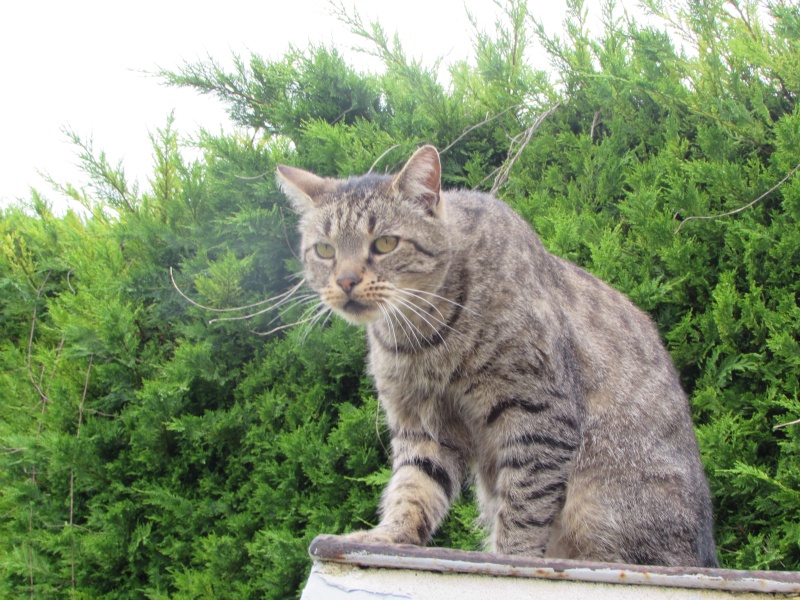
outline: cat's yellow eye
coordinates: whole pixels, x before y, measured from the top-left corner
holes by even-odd
[[[335,250],[332,245],[325,243],[317,243],[314,247],[317,255],[321,258],[325,259],[329,259],[333,258],[335,254]]]
[[[373,246],[374,251],[379,254],[384,254],[388,253],[392,251],[397,247],[398,243],[398,238],[395,236],[385,236],[378,238],[374,241]]]

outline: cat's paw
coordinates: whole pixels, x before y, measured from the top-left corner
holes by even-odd
[[[357,531],[339,536],[348,541],[362,543],[391,544],[402,544],[423,545],[416,532],[410,532],[398,527],[383,526],[379,526],[370,530]]]

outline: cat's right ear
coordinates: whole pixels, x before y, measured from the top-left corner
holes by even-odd
[[[435,147],[426,145],[417,150],[408,161],[401,171],[394,178],[393,187],[401,197],[414,201],[420,205],[428,212],[433,215],[439,214],[441,209],[440,202],[441,168],[439,154]]]
[[[282,165],[277,165],[276,176],[280,189],[290,200],[298,212],[305,213],[315,208],[318,204],[318,198],[328,189],[328,181],[312,173],[299,168]]]

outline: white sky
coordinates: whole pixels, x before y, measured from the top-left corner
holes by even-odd
[[[148,133],[165,124],[168,113],[175,109],[177,131],[187,138],[201,127],[213,131],[230,127],[222,104],[214,98],[201,96],[192,90],[164,87],[159,80],[141,73],[159,68],[176,69],[185,62],[209,56],[224,63],[236,52],[246,57],[252,52],[279,59],[291,43],[304,49],[309,42],[335,44],[362,70],[380,68],[373,60],[349,50],[360,42],[330,14],[327,0],[278,0],[209,2],[205,0],[138,0],[134,2],[83,0],[21,0],[4,2],[0,12],[0,165],[0,206],[28,196],[30,187],[40,191],[59,208],[64,201],[37,172],[47,172],[59,182],[82,186],[86,180],[78,170],[75,150],[61,130],[66,127],[93,141],[95,150],[105,150],[112,165],[122,159],[129,179],[147,188],[152,162]],[[356,6],[364,20],[377,19],[390,34],[397,31],[407,53],[430,62],[442,55],[446,62],[471,56],[472,29],[466,16],[465,4],[485,30],[492,30],[500,9],[490,0],[344,0],[345,7]],[[551,32],[560,32],[566,9],[564,0],[529,1],[529,7]],[[591,18],[599,17],[600,0],[587,0]],[[632,0],[620,3],[630,12],[638,13]],[[546,68],[546,58],[537,67]]]

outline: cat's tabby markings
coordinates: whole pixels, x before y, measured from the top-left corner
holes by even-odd
[[[358,540],[425,545],[446,514],[468,473],[474,475],[484,525],[490,530],[489,549],[505,553],[647,564],[716,566],[711,504],[685,397],[671,361],[651,320],[624,296],[580,268],[547,252],[527,223],[496,198],[474,191],[440,191],[440,164],[437,150],[427,145],[416,152],[398,175],[327,179],[293,167],[278,167],[279,184],[299,211],[305,279],[326,305],[352,323],[367,325],[370,368],[392,433],[393,475],[382,497],[380,525],[371,530],[349,534]]]

